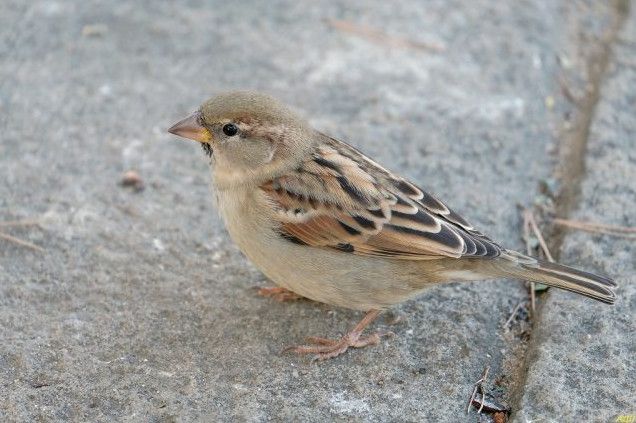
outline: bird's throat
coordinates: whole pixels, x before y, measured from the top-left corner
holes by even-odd
[[[211,158],[213,154],[213,149],[210,143],[206,142],[202,142],[201,145],[203,150],[207,156]]]

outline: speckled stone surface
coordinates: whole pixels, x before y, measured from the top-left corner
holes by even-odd
[[[533,204],[539,182],[552,176],[557,128],[566,105],[557,85],[561,71],[585,81],[582,65],[573,54],[584,33],[592,38],[606,27],[610,9],[596,2],[542,1],[511,4],[488,0],[407,2],[220,2],[30,1],[8,0],[0,12],[0,221],[39,219],[39,226],[0,227],[1,231],[42,246],[42,253],[0,239],[0,421],[390,421],[475,421],[478,416],[464,414],[468,396],[486,365],[503,383],[496,395],[507,402],[508,360],[519,343],[502,329],[514,306],[527,295],[524,286],[515,280],[441,286],[396,309],[407,318],[394,326],[387,316],[373,327],[397,333],[377,347],[360,350],[318,365],[280,351],[310,335],[335,336],[351,327],[362,314],[306,302],[283,304],[257,297],[252,286],[268,284],[231,243],[211,203],[206,161],[199,147],[166,134],[165,129],[212,94],[237,87],[266,90],[294,106],[319,129],[346,140],[444,199],[482,230],[511,248],[522,248],[518,206]],[[593,334],[595,353],[575,356],[587,366],[607,370],[607,386],[621,386],[627,367],[619,341],[633,291],[622,287],[619,306],[610,310],[565,293],[549,300],[566,302],[607,334]],[[579,233],[567,246],[570,263],[590,263],[616,274],[626,287],[630,266],[617,258],[630,244],[605,239],[585,247],[597,238]],[[587,190],[605,186],[602,203],[612,214],[603,220],[625,224],[630,206],[628,182],[597,181],[591,173]],[[442,46],[442,50],[391,46],[333,27],[334,19],[382,30],[391,36]],[[610,127],[622,139],[596,137],[609,156],[598,170],[613,171],[609,157],[623,160],[625,172],[634,172],[621,150],[634,140],[619,124],[597,124],[595,135]],[[136,169],[146,185],[141,192],[119,185],[123,172]],[[629,105],[618,87],[605,115],[608,123]],[[593,219],[606,210],[589,207],[580,214]],[[555,381],[551,389],[569,390],[573,381]],[[592,313],[605,313],[618,322],[591,320]],[[545,326],[566,327],[546,314]],[[554,366],[569,366],[567,359],[554,357]],[[622,397],[606,409],[617,413]],[[552,345],[549,331],[539,338]],[[604,352],[605,338],[615,347]]]

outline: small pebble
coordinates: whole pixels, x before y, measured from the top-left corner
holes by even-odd
[[[89,37],[99,37],[105,35],[108,31],[108,27],[104,24],[90,24],[83,27],[81,32],[82,36]]]
[[[545,98],[545,105],[548,110],[552,110],[553,109],[555,104],[555,100],[553,96],[550,95]]]
[[[121,186],[128,187],[132,187],[134,191],[138,192],[143,190],[145,188],[144,183],[141,177],[135,170],[130,170],[125,172],[120,182]]]

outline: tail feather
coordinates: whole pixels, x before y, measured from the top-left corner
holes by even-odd
[[[617,286],[613,280],[607,277],[597,275],[556,263],[533,259],[515,252],[510,252],[507,258],[516,264],[515,269],[511,272],[513,276],[534,282],[542,283],[547,285],[574,292],[612,305],[617,297],[613,289]]]

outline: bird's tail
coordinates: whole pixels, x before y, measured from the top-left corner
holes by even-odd
[[[574,292],[612,305],[617,297],[613,290],[617,286],[613,280],[607,277],[597,275],[559,264],[536,259],[508,250],[501,257],[501,264],[507,263],[499,268],[508,276],[520,279],[543,284]]]

